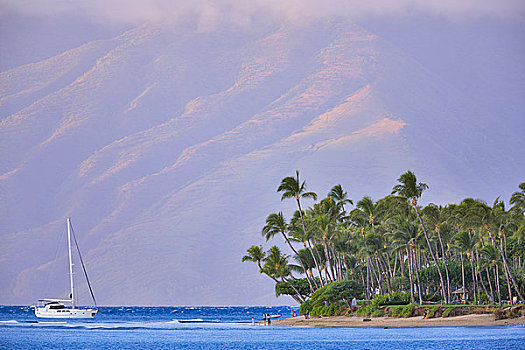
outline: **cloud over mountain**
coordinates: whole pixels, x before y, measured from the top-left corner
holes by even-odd
[[[99,0],[57,1],[31,0],[27,1],[3,1],[0,14],[8,15],[13,14],[40,17],[49,17],[65,15],[82,15],[102,22],[107,21],[115,23],[140,23],[146,21],[161,23],[190,23],[197,26],[201,31],[210,30],[226,24],[232,24],[238,26],[249,26],[263,18],[273,18],[299,24],[307,21],[336,16],[342,16],[354,19],[365,16],[378,16],[397,17],[427,15],[434,15],[458,19],[464,19],[480,17],[489,17],[510,20],[522,20],[525,13],[525,7],[520,0],[506,0],[502,1],[488,0],[479,1],[471,0],[458,1],[446,0],[437,1],[403,0],[396,1],[372,0],[364,2],[353,0],[306,0],[302,1],[292,0],[257,0],[246,2],[231,0],[194,0],[190,1],[144,0],[119,0],[103,1]]]

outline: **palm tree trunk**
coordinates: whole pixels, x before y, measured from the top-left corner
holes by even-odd
[[[337,281],[336,269],[334,268],[335,266],[335,257],[332,253],[331,249],[330,244],[331,243],[327,242],[327,248],[329,256],[330,262],[329,266],[330,268],[331,274],[333,278],[333,281]]]
[[[503,240],[502,245],[504,242],[504,247],[505,257],[506,259],[508,255],[507,254],[507,244],[506,235],[503,235]],[[501,241],[501,238],[500,239]]]
[[[485,271],[486,271],[487,279],[489,285],[490,291],[492,301],[493,303],[495,299],[494,297],[494,293],[492,285],[490,278],[490,276],[488,268],[486,268]]]
[[[401,255],[401,252],[399,252],[399,259],[400,265],[401,277],[405,277],[404,269],[405,265]]]
[[[306,231],[304,219],[300,203],[299,197],[296,197],[297,204],[298,206],[301,219],[303,230],[303,231],[306,235]],[[314,290],[310,278],[307,274],[306,276],[312,293]]]
[[[309,276],[307,270],[304,265],[298,253],[292,245],[285,233],[286,232],[280,231],[282,234],[285,240],[289,246],[295,254],[297,256],[302,268],[305,275],[309,284],[311,292],[313,293],[315,289],[313,287]]]
[[[323,242],[322,244],[324,249],[326,262],[325,263],[326,269],[325,271],[331,282],[335,281],[335,279],[329,273],[328,268],[331,267],[331,263],[329,254],[327,248],[326,240],[327,239],[323,238]],[[326,266],[327,265],[329,266]],[[333,269],[332,270],[333,272]]]
[[[343,251],[342,256],[342,265],[343,263],[342,269],[344,266],[344,270],[343,279],[349,279],[349,267],[348,263],[346,259],[346,255]]]
[[[337,275],[337,265],[336,256],[335,252],[333,248],[333,244],[330,244],[330,241],[326,243],[328,243],[329,251],[331,253],[332,259],[330,265],[331,270],[332,274],[334,277],[334,281],[337,280],[338,280]],[[334,270],[334,266],[335,264],[335,268]]]
[[[464,300],[466,290],[465,283],[465,277],[464,266],[464,262],[462,253],[460,253],[461,260],[462,276],[463,294],[463,298]]]
[[[509,298],[509,303],[512,303],[512,294],[511,281],[509,279],[509,274],[510,274],[507,270],[506,266],[504,264],[504,269],[507,281],[508,292]],[[505,259],[504,257],[503,259]]]
[[[369,294],[368,277],[368,272],[367,275],[366,282],[365,279],[364,268],[365,267],[361,266],[361,274],[363,285],[366,285],[365,296],[368,301],[369,299]]]
[[[301,301],[301,303],[305,302],[301,295],[293,284],[283,275],[281,275],[281,278],[292,287],[295,292],[297,296]]]
[[[381,253],[379,256],[381,261],[384,267],[382,268],[384,268],[387,281],[387,286],[389,295],[388,296],[390,302],[391,300],[391,296],[392,290],[391,286],[390,277],[391,272],[387,271],[387,268],[390,269],[390,264],[386,264],[384,257],[383,257]],[[384,265],[388,265],[388,267],[385,267]],[[388,257],[387,258],[388,260]]]
[[[370,270],[369,257],[366,258],[367,268],[366,279],[367,295],[367,299],[370,299]]]
[[[380,294],[383,295],[383,272],[381,266],[377,257],[375,257],[375,261],[377,268],[378,281]]]
[[[478,300],[480,304],[481,302],[481,290],[479,286],[481,282],[483,288],[485,291],[488,296],[487,290],[486,292],[485,287],[483,284],[482,275],[481,276],[481,271],[477,272],[478,268],[480,259],[479,260],[479,255],[477,247],[475,247],[475,254],[474,254],[476,277],[476,281],[478,293]]]
[[[499,250],[500,254],[501,254],[505,272],[509,286],[509,298],[511,298],[511,294],[509,276],[512,281],[514,287],[519,297],[521,302],[525,302],[525,300],[521,294],[519,290],[519,288],[512,275],[505,258],[504,252],[503,252],[501,247],[496,243],[493,235],[490,230],[488,226],[487,225],[487,230],[494,246]]]
[[[418,284],[418,292],[419,302],[421,306],[423,304],[422,295],[423,295],[422,293],[420,277],[420,270],[421,268],[420,263],[416,262],[416,276]],[[420,254],[420,248],[418,244],[418,250],[417,248],[418,253],[418,257]],[[420,260],[419,258],[418,260]]]
[[[497,264],[495,264],[495,270],[494,268],[495,277],[495,281],[497,288],[498,299],[500,306],[502,302],[501,294],[499,276],[499,269]]]
[[[399,253],[398,255],[399,252],[396,252],[394,255],[394,263],[393,270],[391,276],[391,278],[394,278],[396,274],[397,266],[398,257]]]
[[[321,286],[324,286],[324,282],[322,276],[320,266],[316,257],[314,253],[314,251],[311,245],[310,240],[307,240],[308,248],[313,258],[319,275]]]
[[[474,263],[472,255],[472,253],[471,252],[470,262],[471,260],[471,265],[472,283],[473,289],[474,303],[477,304],[478,302],[477,296],[476,293],[476,278],[474,268]]]
[[[441,246],[443,261],[445,269],[447,284],[447,297],[450,302],[451,298],[450,281],[449,275],[449,272],[444,246],[440,232],[440,231],[439,227],[437,231],[438,234],[438,238]]]
[[[409,251],[409,247],[407,245],[406,251],[407,249],[408,265],[408,270],[410,286],[411,299],[411,303],[415,302],[414,301],[414,295],[413,284],[414,286],[413,279],[413,272],[411,260],[411,253],[410,255],[411,249]]]
[[[310,243],[307,239],[307,241],[303,242],[304,248],[308,249],[312,255],[317,268],[317,263],[315,260],[315,258],[311,249],[309,245],[310,245]],[[312,279],[315,285],[316,289],[320,288],[313,274],[313,269],[311,266],[309,272]],[[319,277],[321,285],[322,287],[323,285],[322,277],[320,274],[320,270],[319,272]],[[308,246],[307,244],[308,242]]]
[[[443,298],[447,304],[447,301],[448,303],[447,296],[445,289],[444,280],[438,262],[437,258],[435,255],[431,244],[425,227],[416,204],[414,206],[419,220],[424,233],[425,238],[428,246],[429,247],[429,251],[434,261],[438,271],[440,278],[440,280]]]
[[[484,291],[487,295],[491,303],[494,303],[493,297],[492,296],[487,290],[482,277],[481,272],[479,275],[479,279],[481,283],[482,287]],[[478,297],[478,301],[479,299],[481,304],[481,299],[482,298]],[[490,281],[489,282],[490,284]]]

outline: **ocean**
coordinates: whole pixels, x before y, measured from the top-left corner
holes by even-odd
[[[251,323],[262,321],[262,314],[280,314],[284,317],[288,317],[299,308],[284,307],[102,307],[94,320],[68,320],[36,319],[31,307],[11,306],[0,306],[0,349],[201,349],[292,349],[296,350],[315,349],[489,349],[525,349],[525,326],[488,327],[384,328],[313,328],[291,327],[268,327]]]

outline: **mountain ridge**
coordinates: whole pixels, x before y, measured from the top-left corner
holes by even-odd
[[[341,182],[354,199],[367,194],[377,196],[389,194],[398,175],[411,168],[431,187],[426,195],[427,201],[455,201],[476,191],[489,195],[498,176],[504,181],[525,168],[516,161],[499,165],[499,154],[486,130],[475,124],[477,110],[457,91],[382,39],[351,23],[331,21],[299,26],[281,26],[230,41],[219,34],[168,31],[145,23],[112,39],[91,42],[46,60],[0,73],[1,86],[7,86],[14,71],[20,75],[21,87],[30,86],[41,66],[56,64],[60,58],[78,54],[78,61],[68,63],[68,73],[85,64],[71,84],[53,89],[53,82],[48,83],[49,95],[19,95],[21,109],[1,118],[0,131],[2,155],[0,183],[2,238],[6,243],[0,249],[0,270],[6,278],[0,285],[0,299],[5,303],[26,303],[41,296],[35,294],[46,273],[59,281],[61,274],[50,270],[53,235],[61,231],[62,218],[72,215],[98,299],[104,304],[168,305],[277,303],[272,295],[272,283],[255,274],[254,267],[239,262],[246,248],[262,241],[259,232],[267,214],[280,209],[291,215],[294,203],[280,203],[275,190],[281,178],[299,170],[318,194]],[[94,57],[80,55],[89,48],[100,54],[90,69]],[[60,295],[66,289],[57,285],[51,292]],[[0,109],[11,97],[2,95]],[[19,121],[15,128],[9,120]]]

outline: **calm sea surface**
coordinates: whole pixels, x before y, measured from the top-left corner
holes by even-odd
[[[32,309],[25,307],[0,306],[0,349],[269,349],[273,350],[282,349],[441,349],[525,349],[525,326],[487,327],[398,328],[324,328],[268,327],[252,324],[252,318],[260,322],[264,313],[281,314],[285,317],[291,316],[292,308],[286,307],[102,307],[94,320],[54,320],[36,319]]]

